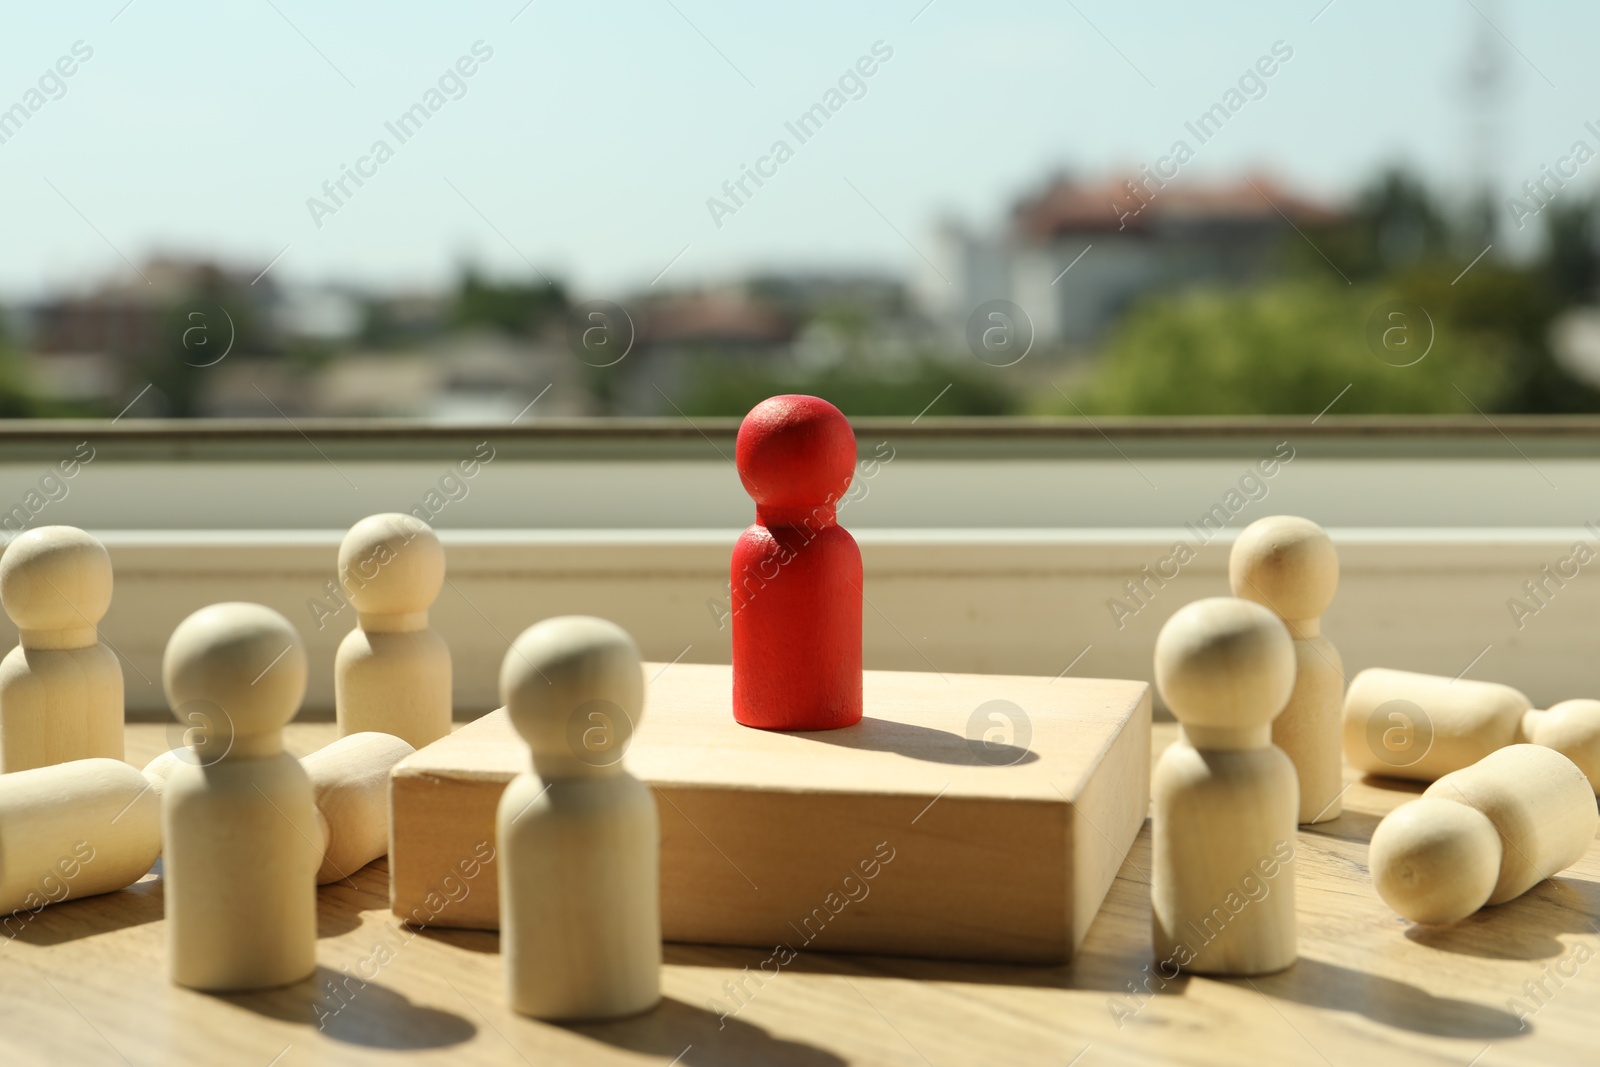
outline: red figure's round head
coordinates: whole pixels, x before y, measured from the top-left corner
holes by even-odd
[[[750,411],[741,423],[736,446],[736,465],[745,489],[758,505],[758,511],[781,521],[787,512],[824,507],[830,512],[851,484],[856,458],[855,436],[846,416],[826,400],[808,395],[782,395],[766,399]]]

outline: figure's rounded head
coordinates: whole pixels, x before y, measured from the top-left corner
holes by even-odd
[[[573,777],[603,772],[619,763],[642,716],[645,689],[639,649],[627,631],[611,621],[591,616],[565,616],[544,620],[521,633],[505,656],[500,674],[500,694],[515,728],[530,746],[535,766],[542,774]]]
[[[1388,905],[1405,918],[1421,923],[1452,923],[1472,915],[1488,901],[1500,877],[1502,844],[1493,823],[1480,810],[1452,800],[1424,796],[1397,807],[1379,823],[1370,840],[1368,862],[1377,892]]]
[[[1530,741],[1555,750],[1566,756],[1582,770],[1593,787],[1600,787],[1600,702],[1592,699],[1572,699],[1552,705],[1547,712],[1532,714],[1530,722],[1525,718],[1524,729]]]
[[[1260,603],[1286,619],[1293,621],[1317,619],[1326,611],[1336,594],[1339,577],[1339,562],[1336,549],[1325,531],[1311,520],[1294,516],[1273,516],[1261,518],[1243,530],[1232,547],[1229,560],[1230,585],[1235,596]]]
[[[109,556],[103,545],[90,534],[70,526],[46,526],[24,532],[11,541],[0,558],[0,599],[8,616],[21,630],[71,630],[97,625],[110,606],[114,578]]]
[[[1166,622],[1157,638],[1154,659],[1157,686],[1171,711],[1186,727],[1246,729],[1268,725],[1285,707],[1293,688],[1297,663],[1292,638],[1279,618],[1263,606],[1237,598],[1219,597],[1199,600],[1183,607]]]
[[[739,429],[736,446],[736,465],[745,489],[758,505],[775,509],[834,506],[849,487],[856,462],[855,435],[847,419],[840,410],[822,398],[804,395],[779,395],[761,402],[746,415]]]
[[[186,708],[198,704],[217,709],[225,716],[233,737],[240,739],[272,734],[294,718],[304,697],[307,683],[307,659],[303,642],[292,624],[278,612],[255,603],[229,602],[206,606],[187,617],[171,634],[163,659],[163,682],[169,704],[182,719]]]
[[[338,556],[339,583],[352,604],[364,615],[402,615],[426,611],[438,596],[445,577],[445,555],[440,541],[430,526],[410,514],[386,513],[368,517],[355,524],[342,540]]]

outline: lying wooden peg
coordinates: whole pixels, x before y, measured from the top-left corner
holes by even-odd
[[[1528,742],[1553,749],[1573,761],[1585,775],[1596,792],[1600,794],[1600,700],[1586,699],[1572,699],[1552,705],[1548,710],[1533,709],[1524,714],[1521,724],[1522,735]]]
[[[135,882],[149,872],[161,852],[160,802],[144,776],[121,760],[94,757],[0,775],[0,913],[34,912],[46,904],[119,890]],[[14,918],[0,919],[9,931]]]
[[[388,777],[397,762],[416,751],[407,741],[390,734],[372,731],[348,735],[304,757],[301,762],[311,780],[322,858],[317,877],[317,885],[339,881],[389,852]],[[165,752],[145,766],[144,773],[159,794],[176,764],[187,761],[184,749]]]
[[[388,853],[390,828],[388,788],[390,771],[402,759],[416,751],[411,744],[396,736],[378,732],[361,732],[345,736],[301,760],[312,782],[313,798],[324,843],[322,864],[316,877],[319,885],[340,880]]]
[[[1582,699],[1563,701],[1546,710],[1537,710],[1522,692],[1501,684],[1378,668],[1361,671],[1350,683],[1343,707],[1343,749],[1349,764],[1365,773],[1429,782],[1477,763],[1490,753],[1513,744],[1533,743],[1554,749],[1574,761],[1593,785],[1600,783],[1600,701]]]
[[[1448,773],[1468,767],[1490,753],[1516,742],[1521,718],[1532,707],[1525,695],[1505,685],[1372,667],[1357,674],[1349,684],[1343,707],[1343,746],[1346,759],[1353,767],[1366,773],[1430,782]]]
[[[1396,912],[1418,923],[1450,923],[1466,918],[1487,904],[1503,904],[1576,862],[1587,850],[1600,824],[1593,790],[1580,769],[1564,755],[1539,745],[1517,744],[1493,752],[1470,767],[1443,776],[1416,799],[1392,811],[1376,828],[1369,845],[1369,865],[1377,892]]]

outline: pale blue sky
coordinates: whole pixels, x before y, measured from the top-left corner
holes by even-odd
[[[447,4],[241,0],[227,3],[100,0],[8,9],[0,39],[0,110],[18,101],[78,39],[95,53],[0,149],[0,292],[15,297],[93,278],[121,262],[107,241],[136,262],[156,249],[215,254],[262,267],[289,244],[273,275],[289,281],[348,280],[384,286],[437,285],[465,255],[507,274],[530,274],[520,255],[592,295],[621,294],[647,284],[687,246],[661,284],[722,280],[759,267],[913,268],[918,245],[942,211],[988,220],[1050,170],[1067,164],[1087,173],[1155,159],[1277,39],[1290,43],[1295,56],[1199,155],[1180,181],[1263,166],[1313,191],[1339,196],[1386,161],[1407,160],[1442,185],[1460,184],[1471,158],[1460,89],[1466,53],[1482,9],[1527,59],[1509,53],[1502,171],[1513,183],[1537,174],[1600,117],[1599,4],[1465,0],[1305,0],[1219,4],[933,0],[785,4],[668,0],[574,4],[504,0]],[[812,140],[799,146],[782,126],[815,102],[878,40],[894,53]],[[383,129],[481,39],[494,54],[405,145]],[[797,152],[718,230],[705,201],[785,135]],[[383,136],[396,153],[318,230],[305,202]]]

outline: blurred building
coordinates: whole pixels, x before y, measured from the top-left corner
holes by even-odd
[[[672,296],[648,305],[640,325],[639,348],[653,363],[682,353],[714,353],[769,359],[786,353],[798,327],[791,315],[774,301],[755,295],[743,287],[734,288]]]
[[[161,363],[203,365],[238,346],[241,330],[248,325],[258,336],[280,294],[269,279],[252,286],[250,275],[207,260],[159,256],[147,260],[135,273],[119,273],[79,291],[47,298],[23,308],[18,318],[19,339],[35,392],[49,399],[103,406],[142,390]]]
[[[1091,183],[1058,178],[1016,204],[1001,231],[983,234],[951,220],[940,225],[929,252],[935,270],[919,276],[915,292],[923,309],[951,330],[963,330],[968,316],[985,300],[1010,299],[1029,313],[1039,341],[1077,343],[1097,341],[1133,302],[1151,292],[1194,283],[1243,284],[1259,281],[1281,268],[1284,237],[1295,238],[1290,223],[1310,231],[1336,222],[1341,216],[1265,177],[1254,176],[1229,183],[1208,185],[1180,178],[1159,185],[1126,177]]]
[[[683,396],[701,376],[719,373],[719,368],[758,367],[770,370],[788,368],[803,316],[780,301],[742,284],[709,290],[667,293],[633,303],[628,310],[636,336],[625,360],[617,364],[607,405],[615,414],[672,414],[670,398]]]
[[[582,366],[560,345],[529,342],[484,330],[445,334],[422,344],[403,348],[354,347],[311,367],[297,367],[280,359],[234,359],[213,368],[201,406],[203,414],[214,417],[299,417],[330,418],[405,417],[437,421],[489,423],[588,414],[580,379]],[[526,410],[537,396],[537,409]]]

